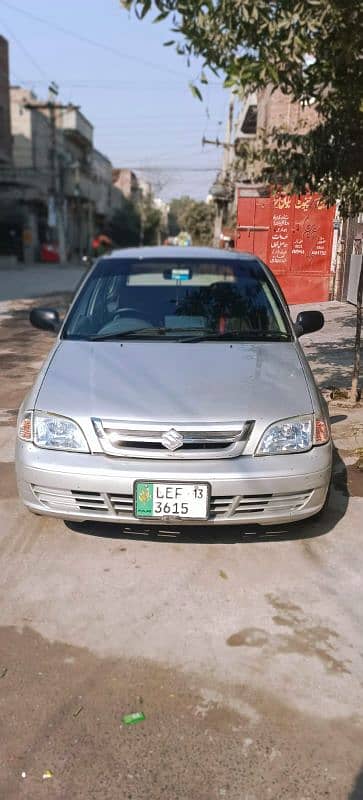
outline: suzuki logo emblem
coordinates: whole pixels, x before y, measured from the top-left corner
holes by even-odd
[[[161,438],[162,445],[166,448],[171,451],[175,451],[183,445],[184,441],[183,436],[179,432],[172,428],[164,433]]]

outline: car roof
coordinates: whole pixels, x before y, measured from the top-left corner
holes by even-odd
[[[239,251],[233,251],[208,247],[192,247],[170,246],[155,246],[153,247],[145,247],[121,249],[115,250],[108,255],[103,256],[103,258],[115,258],[120,259],[133,258],[141,260],[145,259],[158,258],[164,259],[169,258],[181,260],[185,260],[198,258],[202,259],[207,258],[215,260],[221,259],[226,260],[256,260],[256,257],[252,254]]]

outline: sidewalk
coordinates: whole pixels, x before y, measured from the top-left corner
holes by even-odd
[[[321,311],[325,318],[325,324],[322,330],[303,337],[300,340],[320,389],[329,389],[345,387],[350,387],[351,382],[356,322],[356,307],[346,302],[331,301],[317,304],[291,306],[291,313],[294,321],[299,311],[312,309]]]
[[[298,312],[303,310],[313,309],[319,310],[324,314],[325,324],[322,330],[303,337],[300,340],[320,389],[349,388],[351,383],[356,322],[356,307],[345,302],[333,301],[319,304],[292,306],[291,313],[294,321]],[[357,462],[358,457],[362,458],[363,448],[363,402],[352,408],[343,401],[329,401],[329,408],[335,447],[338,449],[342,460],[348,468]],[[362,492],[363,486],[363,471],[358,477]],[[359,385],[362,387],[362,378]]]
[[[43,264],[20,266],[0,270],[0,302],[18,299],[29,299],[60,292],[73,292],[87,269],[83,266],[71,265]]]

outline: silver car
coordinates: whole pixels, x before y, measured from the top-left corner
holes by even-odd
[[[56,332],[57,339],[34,385],[19,411],[16,462],[20,497],[30,511],[67,520],[127,523],[192,525],[201,524],[285,523],[317,515],[325,506],[331,478],[332,448],[327,410],[298,341],[300,335],[320,329],[325,321],[319,311],[301,312],[293,325],[284,297],[268,268],[253,255],[206,248],[179,248],[163,247],[116,251],[98,261],[85,278],[62,324],[54,309],[33,309],[30,319],[34,326]]]

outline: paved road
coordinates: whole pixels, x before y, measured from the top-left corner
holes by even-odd
[[[31,300],[0,306],[0,368],[7,379],[0,382],[0,716],[0,798],[6,800],[117,800],[340,800],[363,800],[363,732],[362,475],[355,471],[353,450],[361,435],[362,410],[348,417],[344,410],[333,409],[333,428],[339,448],[331,507],[323,523],[307,521],[275,533],[267,530],[189,531],[187,537],[173,534],[151,537],[119,528],[90,525],[85,531],[26,513],[17,499],[13,463],[14,425],[17,408],[50,345],[51,336],[28,328],[27,316]],[[122,714],[138,710],[145,712],[145,721],[130,728],[121,727]],[[43,781],[44,770],[51,770],[54,776]]]
[[[84,274],[85,268],[74,266],[60,266],[56,265],[37,265],[20,268],[0,269],[0,302],[20,298],[32,298],[52,292],[73,291]]]

